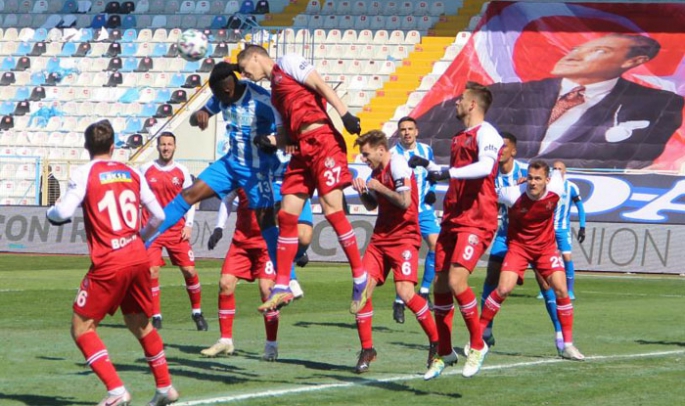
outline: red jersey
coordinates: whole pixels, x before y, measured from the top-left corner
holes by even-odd
[[[498,208],[494,182],[498,172],[498,166],[496,163],[487,177],[474,179],[457,179],[451,178],[449,184],[443,204],[443,217],[442,224],[454,230],[480,229],[494,232],[498,225]],[[458,168],[477,162],[480,157],[488,156],[493,158],[497,164],[499,160],[499,153],[503,142],[501,137],[495,128],[486,121],[479,125],[463,131],[453,137],[451,147],[450,166]]]
[[[222,206],[217,223],[217,227],[223,228],[230,212],[234,200],[238,197],[238,206],[236,214],[237,215],[233,237],[233,243],[239,244],[243,249],[262,248],[266,248],[266,244],[262,236],[260,228],[254,210],[249,208],[249,201],[247,195],[241,187],[232,192],[226,196],[222,202]],[[224,207],[227,211],[222,211]]]
[[[169,204],[183,189],[192,185],[192,180],[188,170],[184,165],[174,162],[166,166],[161,166],[155,160],[142,166],[141,171],[158,201],[163,207]],[[180,233],[183,228],[186,224],[186,219],[188,219],[188,225],[192,227],[192,219],[194,215],[194,208],[191,208],[187,215],[166,231],[170,233]],[[146,224],[149,219],[150,215],[147,210],[142,210],[142,224]]]
[[[313,90],[304,85],[305,78],[315,69],[312,65],[300,55],[294,54],[287,54],[277,60],[273,68],[271,80],[271,95],[272,105],[277,109],[281,116],[284,124],[292,141],[298,141],[300,128],[305,125],[319,121],[329,121],[326,108],[327,103],[325,99]]]
[[[414,242],[419,246],[421,239],[418,218],[418,190],[415,176],[402,155],[392,153],[390,163],[384,168],[377,168],[372,171],[371,178],[375,179],[391,190],[398,192],[411,190],[411,203],[408,208],[403,209],[395,205],[382,195],[378,193],[373,193],[378,203],[378,214],[371,241],[377,244],[382,243],[402,241],[406,243]]]

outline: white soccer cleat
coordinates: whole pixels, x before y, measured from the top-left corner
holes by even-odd
[[[444,369],[448,365],[453,365],[458,362],[458,357],[457,353],[453,350],[451,354],[444,356],[439,356],[434,358],[426,373],[424,375],[424,380],[430,380],[439,377]]]
[[[278,357],[278,345],[274,343],[266,343],[264,351],[262,358],[264,361],[273,362],[277,361]]]
[[[171,386],[166,393],[163,393],[158,390],[152,400],[148,404],[148,406],[163,406],[172,404],[176,402],[179,398],[179,394],[175,388]]]
[[[123,394],[114,396],[115,395],[109,395],[98,404],[98,406],[126,406],[130,405],[131,399],[131,395],[126,389]]]
[[[234,346],[232,342],[226,342],[219,339],[215,344],[210,347],[206,349],[201,350],[201,354],[208,357],[215,357],[221,355],[227,356],[233,354],[235,350]]]
[[[298,281],[294,279],[292,279],[289,283],[289,287],[292,293],[295,300],[302,298],[303,298],[304,294],[303,290],[300,285]]]
[[[484,346],[482,350],[476,350],[472,348],[469,348],[466,361],[464,367],[462,371],[462,375],[467,378],[476,375],[479,371],[488,352],[488,346],[484,342]]]
[[[578,361],[582,361],[586,358],[585,357],[574,345],[569,345],[571,346],[566,346],[560,354],[562,358],[572,360]]]

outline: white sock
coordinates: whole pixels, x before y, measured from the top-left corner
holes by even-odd
[[[367,273],[365,272],[362,276],[355,278],[353,278],[353,282],[356,284],[359,284],[365,282],[367,279]]]
[[[232,338],[223,338],[223,337],[219,339],[219,342],[223,344],[233,344],[233,342]]]
[[[192,315],[195,315],[202,314],[201,308],[197,308],[199,309],[192,309]]]
[[[115,388],[112,390],[108,391],[108,394],[112,396],[120,396],[124,394],[125,392],[125,388],[124,386],[120,386],[120,387]]]

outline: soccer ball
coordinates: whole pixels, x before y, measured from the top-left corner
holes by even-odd
[[[207,51],[209,43],[207,36],[199,30],[190,29],[183,32],[179,38],[178,43],[178,47],[179,55],[186,60],[191,61],[197,61],[203,58]]]

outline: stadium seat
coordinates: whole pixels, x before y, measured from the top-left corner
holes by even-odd
[[[382,15],[387,16],[395,16],[399,15],[399,6],[397,2],[395,1],[387,1],[384,6],[382,13]]]
[[[255,9],[255,5],[254,1],[250,0],[244,0],[241,2],[241,6],[239,12],[239,13],[244,14],[251,14],[253,13]]]
[[[422,90],[426,91],[431,89],[435,83],[439,78],[439,76],[434,74],[428,74],[422,78],[419,86],[416,90],[422,91]]]
[[[199,0],[195,5],[195,7],[193,11],[195,14],[209,14],[210,12],[211,6],[209,1],[203,0]]]
[[[388,31],[384,30],[379,30],[375,32],[373,39],[373,44],[379,45],[383,45],[387,43],[389,38],[389,36]]]
[[[404,32],[401,30],[393,30],[389,35],[389,36],[386,42],[388,44],[403,44],[405,40]]]
[[[385,29],[386,25],[386,21],[385,17],[381,15],[376,15],[378,16],[374,16],[370,17],[369,29],[372,30],[376,30]]]
[[[155,15],[152,20],[150,27],[150,28],[154,28],[165,29],[166,32],[165,26],[166,28],[167,26],[167,19],[165,15]],[[156,30],[155,33],[157,32]]]
[[[367,3],[364,1],[352,1],[351,3],[350,10],[350,14],[354,15],[355,16],[366,15],[367,13]]]
[[[232,15],[240,11],[240,5],[239,1],[235,0],[229,0],[226,4],[223,13],[227,15]]]
[[[180,7],[177,11],[182,14],[187,14],[191,13],[195,11],[196,5],[194,1],[185,0],[187,1],[181,1]]]
[[[108,1],[105,6],[105,8],[104,12],[108,14],[116,14],[120,13],[120,3],[117,1]]]
[[[330,15],[335,14],[336,10],[336,6],[334,2],[332,1],[326,1],[322,6],[320,13],[322,15]]]
[[[373,19],[366,15],[362,15],[358,16],[355,16],[354,19],[354,26],[353,26],[355,30],[360,30],[367,29],[370,27],[371,19]]]
[[[164,12],[165,2],[164,0],[150,0],[149,13],[152,14],[157,14],[162,13]]]
[[[178,1],[172,0],[170,1],[166,1],[164,5],[164,13],[172,15],[179,12],[180,8],[180,5]],[[192,6],[191,10],[194,8]]]
[[[371,1],[367,3],[366,12],[365,14],[370,16],[374,16],[381,15],[383,11],[383,4],[379,1]]]
[[[418,31],[414,30],[412,30],[405,33],[405,43],[408,44],[413,44],[411,45],[419,44],[421,41],[421,35]]]
[[[401,18],[400,27],[402,30],[407,31],[417,28],[417,20],[414,16],[410,15],[408,15]],[[423,17],[423,19],[427,20],[429,24],[429,26],[424,28],[418,28],[421,29],[427,29],[432,25],[430,17]]]
[[[126,1],[121,3],[120,8],[120,13],[123,14],[130,14],[135,12],[136,7],[134,2],[132,1]]]
[[[403,18],[403,17],[392,15],[394,16],[390,16],[386,17],[385,22],[385,29],[389,30],[390,31],[398,29],[400,29],[402,24]]]
[[[444,3],[441,1],[434,1],[430,6],[429,11],[429,15],[433,17],[439,17],[439,16],[444,14],[445,12]]]
[[[121,21],[121,28],[125,30],[130,29],[135,29],[137,26],[137,21],[136,16],[132,15],[126,15]]]
[[[150,1],[148,0],[138,0],[136,4],[135,5],[135,9],[134,13],[139,14],[145,14],[149,12],[150,6]]]
[[[351,1],[345,0],[343,1],[339,1],[336,7],[335,14],[342,16],[350,15],[352,12],[352,5]]]
[[[258,0],[255,5],[255,9],[253,13],[254,14],[262,15],[265,14],[270,13],[270,6],[268,1],[266,0]]]
[[[429,30],[434,24],[433,18],[429,16],[424,16],[417,19],[416,20],[416,27],[418,30],[425,31]],[[407,31],[413,29],[411,28],[406,27]],[[409,18],[411,16],[409,16],[405,18]],[[403,22],[403,26],[405,26],[404,24]]]
[[[398,4],[399,12],[397,13],[401,16],[408,16],[413,15],[414,6],[413,6],[412,2],[406,1],[402,2]]]
[[[225,16],[221,15],[217,15],[215,16],[214,16],[211,23],[210,28],[214,30],[218,30],[224,28],[227,24],[227,20]]]

